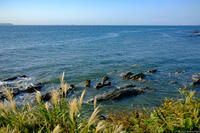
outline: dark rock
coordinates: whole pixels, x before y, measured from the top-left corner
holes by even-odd
[[[174,73],[176,74],[183,74],[187,71],[185,70],[181,71],[178,71]]]
[[[177,84],[177,82],[175,81],[170,81],[169,84]]]
[[[34,85],[45,85],[43,83],[39,82]]]
[[[43,95],[42,95],[41,99],[45,101],[49,101],[51,99],[52,95],[52,94],[53,93],[49,92],[47,93]]]
[[[74,86],[72,86],[71,90],[69,87],[66,92],[62,91],[61,87],[59,90],[58,90],[60,98],[61,97],[65,97],[71,95],[69,94],[73,94],[74,90]],[[53,92],[49,92],[47,93],[43,95],[42,95],[41,99],[44,101],[49,101],[51,99],[52,95]]]
[[[111,82],[109,81],[104,81],[106,82],[102,85],[105,86],[110,86],[111,84]]]
[[[75,90],[75,86],[72,84],[70,85],[69,86],[70,91],[71,90]]]
[[[67,91],[68,90],[75,90],[75,86],[72,84],[68,85]],[[62,90],[61,86],[59,89],[60,90]]]
[[[142,73],[137,74],[130,77],[130,79],[135,80],[141,80],[146,76]]]
[[[127,85],[126,85],[117,89],[114,90],[107,93],[105,93],[102,95],[96,96],[97,103],[98,102],[112,100],[119,100],[123,98],[132,96],[136,96],[138,95],[146,92],[146,90],[155,90],[155,88],[152,88],[148,87],[141,89],[143,88],[136,88],[135,85],[129,84]],[[94,102],[94,99],[91,99],[87,102]]]
[[[72,90],[73,89],[68,89],[66,95],[63,96],[68,96],[74,93],[74,89]],[[64,91],[63,94],[65,93]]]
[[[157,70],[156,69],[152,69],[152,70],[147,71],[152,74],[153,73],[157,72]]]
[[[200,31],[196,30],[198,31],[194,31],[193,33],[198,34],[200,34]]]
[[[102,79],[102,84],[103,84],[110,78],[108,76],[104,76]]]
[[[126,73],[124,76],[123,74],[123,79],[127,79],[136,80],[142,80],[145,76],[145,74],[141,73],[134,75],[130,72]]]
[[[90,85],[91,81],[90,80],[86,80],[85,82],[84,80],[84,87],[86,88],[90,88]]]
[[[22,91],[22,92],[27,93],[32,93],[36,91],[36,90],[40,90],[43,86],[42,84],[38,84],[36,85],[30,86],[23,90]]]
[[[124,88],[126,89],[116,90],[112,91],[105,94],[101,95],[97,97],[96,96],[96,100],[99,102],[102,101],[113,100],[117,100],[121,99],[125,97],[132,96],[136,96],[144,92],[142,91],[137,90],[139,89],[133,88]],[[92,102],[95,100],[93,99],[88,102]]]
[[[104,85],[101,83],[97,83],[95,87],[97,89],[103,88]]]
[[[7,81],[5,82],[9,81],[12,81],[17,79],[18,78],[26,78],[28,76],[24,75],[18,75],[20,76],[16,76],[9,78],[8,78],[2,81]]]
[[[198,73],[193,75],[192,74],[192,79],[196,81],[197,80],[200,78],[200,73]]]
[[[143,92],[142,88],[136,88],[137,90],[141,92],[142,90]]]
[[[20,90],[18,88],[14,88],[10,90],[10,91],[13,96],[19,95],[17,94],[20,94]]]
[[[145,87],[144,90],[155,90],[155,88]]]
[[[110,86],[111,84],[111,82],[107,80],[107,82],[106,80],[104,84],[101,83],[97,83],[95,87],[97,89],[98,89],[102,88],[106,86]]]
[[[133,74],[130,72],[128,72],[121,77],[124,79],[130,79],[130,76]]]
[[[122,89],[129,88],[136,87],[136,85],[131,84],[127,84],[123,86],[122,86],[116,89]]]
[[[110,122],[114,122],[113,121],[110,117],[107,117],[103,115],[98,115],[97,119],[98,118],[100,120],[105,120]]]
[[[100,120],[108,120],[106,119],[108,118],[103,115],[99,115],[98,118]]]
[[[199,80],[194,81],[189,85],[191,86],[200,85],[200,79],[197,79]]]

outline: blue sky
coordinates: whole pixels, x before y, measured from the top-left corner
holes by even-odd
[[[0,23],[7,23],[7,22],[15,24],[40,25],[72,25],[70,24],[79,25],[200,25],[200,0],[0,0]]]

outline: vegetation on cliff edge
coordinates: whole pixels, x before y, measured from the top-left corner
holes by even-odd
[[[15,133],[22,132],[28,133],[29,132],[49,132],[56,133],[60,132],[81,133],[79,132],[88,133],[94,133],[103,132],[107,133],[116,132],[153,132],[151,133],[160,132],[167,132],[196,131],[200,131],[200,99],[194,96],[196,92],[184,88],[179,90],[181,97],[176,99],[169,98],[165,98],[160,107],[154,109],[134,110],[131,112],[123,112],[111,114],[105,120],[99,119],[98,114],[100,110],[100,106],[96,106],[96,100],[94,100],[94,110],[89,117],[84,113],[82,107],[83,99],[86,89],[82,93],[79,99],[74,98],[74,99],[70,101],[65,98],[63,93],[59,93],[59,91],[54,92],[50,102],[42,102],[41,95],[39,91],[36,92],[36,98],[37,104],[35,105],[26,104],[21,108],[16,107],[16,105],[12,95],[8,90],[9,89],[3,88],[7,96],[7,100],[0,102],[0,132],[5,133],[11,132]],[[64,81],[64,72],[61,78],[61,87],[63,92],[67,92],[68,85]]]

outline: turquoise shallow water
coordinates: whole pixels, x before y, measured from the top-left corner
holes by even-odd
[[[156,88],[156,91],[151,91],[136,97],[131,97],[116,101],[110,101],[101,103],[105,108],[116,109],[131,109],[138,106],[157,106],[164,97],[177,97],[177,89],[175,88],[186,86],[193,81],[191,76],[200,71],[200,36],[192,32],[200,30],[200,26],[0,26],[0,80],[20,74],[25,74],[29,76],[28,80],[12,83],[13,86],[26,86],[32,83],[41,82],[46,82],[45,87],[40,91],[43,93],[47,92],[59,85],[59,78],[63,71],[67,72],[65,80],[69,83],[74,84],[78,87],[74,95],[79,95],[83,89],[83,81],[88,79],[92,80],[93,87],[97,82],[101,80],[102,76],[107,75],[110,77],[113,86],[119,86],[127,83],[131,83],[135,84],[139,87],[145,87],[147,86]],[[130,81],[125,81],[121,79],[122,74],[128,71],[135,73],[145,72],[151,69],[156,69],[159,71],[154,74],[147,74],[144,82]],[[110,91],[114,88],[109,87],[98,90],[92,88],[87,89],[86,100],[95,96],[95,95]],[[32,101],[34,94],[22,94],[16,97],[17,102],[20,103],[27,99]],[[186,70],[185,74],[176,74],[174,72]],[[193,88],[199,93],[200,85]],[[178,84],[169,84],[169,81],[176,81]]]

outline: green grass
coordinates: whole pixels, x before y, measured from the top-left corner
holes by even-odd
[[[137,110],[133,110],[132,112],[115,113],[109,115],[109,119],[105,120],[99,120],[97,117],[100,110],[100,106],[96,106],[96,100],[94,100],[94,110],[89,117],[83,111],[82,104],[84,95],[86,90],[84,90],[80,98],[69,101],[65,98],[62,97],[63,93],[59,93],[59,91],[54,92],[50,102],[42,102],[40,92],[36,92],[36,98],[37,104],[33,106],[34,105],[26,104],[21,108],[17,108],[14,101],[13,97],[9,91],[5,87],[4,90],[7,95],[7,100],[0,103],[0,133],[8,133],[12,132],[15,133],[22,132],[27,133],[34,132],[49,133],[51,132],[56,133],[60,132],[81,133],[106,132],[104,133],[119,132],[148,132],[152,133],[161,132],[170,132],[193,131],[200,131],[200,99],[194,96],[195,92],[185,89],[178,89],[182,98],[176,99],[170,99],[166,98],[162,103],[161,107],[153,109],[146,109],[142,111]],[[61,87],[64,93],[69,86],[64,83],[64,72],[61,78]]]
[[[158,132],[179,132],[184,131],[182,132],[191,131],[200,131],[200,99],[194,96],[195,92],[194,91],[190,91],[185,88],[183,89],[178,89],[182,98],[178,99],[173,99],[165,98],[165,99],[162,104],[161,107],[154,109],[146,109],[142,111],[136,110],[135,110],[131,112],[117,113],[113,115],[110,116],[115,124],[122,124],[124,128],[125,131],[130,132],[153,132],[151,133]]]

